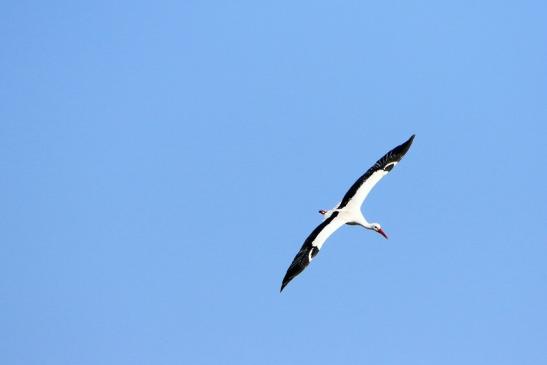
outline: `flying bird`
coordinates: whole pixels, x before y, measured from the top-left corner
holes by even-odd
[[[280,292],[282,291],[289,282],[303,271],[318,253],[327,239],[339,228],[345,224],[352,225],[359,225],[367,229],[375,231],[387,239],[388,238],[386,234],[379,223],[370,223],[366,220],[361,211],[361,207],[365,199],[372,189],[383,177],[389,173],[408,151],[416,135],[412,135],[407,141],[391,150],[382,157],[353,184],[344,196],[342,200],[336,207],[331,210],[321,210],[318,212],[324,216],[323,222],[316,227],[306,239],[290,265],[283,279]]]

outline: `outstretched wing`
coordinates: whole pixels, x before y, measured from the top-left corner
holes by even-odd
[[[390,172],[395,165],[399,162],[409,149],[415,136],[413,134],[407,141],[388,152],[381,158],[355,182],[347,192],[337,209],[346,208],[344,207],[359,209],[367,196],[375,185],[386,175]]]
[[[340,227],[346,223],[345,221],[338,216],[339,212],[335,211],[319,225],[317,226],[307,238],[299,251],[293,260],[286,273],[282,283],[281,292],[289,282],[303,271],[317,254],[329,236],[333,233]]]

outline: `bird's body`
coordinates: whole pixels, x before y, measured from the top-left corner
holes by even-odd
[[[411,145],[415,136],[413,134],[406,142],[396,147],[383,156],[352,185],[339,204],[331,210],[322,210],[318,211],[324,216],[323,222],[317,226],[307,238],[288,269],[282,283],[281,290],[295,277],[302,272],[317,254],[330,235],[334,233],[337,229],[346,224],[351,225],[359,225],[367,229],[373,230],[387,238],[379,223],[370,223],[366,220],[361,211],[361,206],[365,199],[372,189],[384,176],[388,174],[407,152]]]

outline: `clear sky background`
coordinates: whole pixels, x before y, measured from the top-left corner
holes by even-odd
[[[547,6],[544,1],[215,1],[15,1],[0,5],[0,168],[0,363],[9,365],[240,364],[547,364]],[[416,140],[406,157],[372,192],[363,209],[369,221],[381,223],[391,239],[357,227],[344,227],[331,237],[313,263],[280,294],[279,289],[285,271],[307,235],[322,219],[316,210],[333,208],[356,178],[381,156],[416,132]]]

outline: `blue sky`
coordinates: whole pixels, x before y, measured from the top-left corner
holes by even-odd
[[[0,363],[7,364],[358,364],[547,364],[547,238],[546,234],[547,8],[542,1],[471,1],[293,2],[217,1],[116,2],[22,1],[1,5],[0,110],[0,156],[2,197],[0,207]],[[383,154],[415,133],[417,138],[406,157],[371,193],[363,211],[370,222],[380,222],[391,239],[352,226],[336,231],[308,269],[279,294],[282,276],[307,235],[322,219],[316,210],[333,208],[356,178]]]

